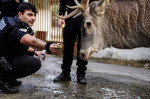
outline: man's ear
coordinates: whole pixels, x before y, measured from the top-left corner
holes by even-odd
[[[18,17],[21,18],[22,17],[22,13],[20,12],[18,12]]]

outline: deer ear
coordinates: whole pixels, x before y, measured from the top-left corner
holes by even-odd
[[[105,11],[114,1],[115,0],[100,0],[95,4],[95,8],[94,6],[95,10],[96,14],[97,12],[97,15],[103,15]]]

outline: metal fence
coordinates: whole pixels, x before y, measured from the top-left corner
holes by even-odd
[[[58,13],[59,5],[59,0],[27,0],[30,2],[35,5],[38,11],[37,18],[36,16],[36,21],[33,27],[34,32],[35,30],[35,35],[36,37],[41,39],[45,41],[61,42],[62,42],[62,28],[59,27],[57,23],[58,19],[54,14],[55,13],[59,14]]]

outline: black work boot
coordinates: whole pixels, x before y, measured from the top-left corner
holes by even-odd
[[[83,84],[87,84],[87,81],[84,75],[78,75],[77,78],[77,82]]]
[[[10,84],[1,80],[0,81],[0,89],[6,94],[12,94],[20,92],[18,91],[20,90],[16,87],[12,87],[9,85]]]
[[[20,86],[22,84],[21,80],[14,79],[8,82],[12,87]]]
[[[77,82],[83,84],[87,84],[86,77],[85,79],[86,72],[85,72],[87,68],[85,65],[78,65],[77,72],[76,71],[77,75]]]
[[[62,72],[62,73],[53,80],[54,82],[65,81],[71,81],[71,79],[70,74],[67,74],[66,76],[66,74]]]

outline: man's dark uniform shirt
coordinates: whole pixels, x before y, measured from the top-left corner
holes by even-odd
[[[7,57],[15,55],[26,54],[29,47],[30,46],[25,45],[20,43],[21,38],[25,35],[28,34],[30,34],[28,30],[27,31],[26,27],[30,27],[28,25],[20,21],[17,17],[17,16],[12,20],[15,21],[17,26],[15,26],[7,30],[8,31],[4,34],[4,38],[0,41],[0,47],[1,45],[0,50],[0,55],[3,56]]]

